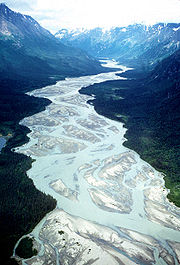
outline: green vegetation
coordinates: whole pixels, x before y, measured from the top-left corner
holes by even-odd
[[[21,145],[28,141],[27,133],[30,132],[28,128],[19,125],[19,121],[26,116],[32,115],[40,111],[44,110],[45,106],[49,104],[50,100],[31,97],[23,93],[29,90],[52,84],[52,81],[47,80],[11,80],[5,79],[7,80],[1,80],[0,91],[0,133],[4,135],[13,135],[9,139],[5,148],[2,149],[0,156],[0,234],[1,256],[1,262],[3,265],[10,264],[17,264],[14,260],[10,259],[15,244],[20,237],[25,234],[30,232],[41,219],[49,212],[55,208],[57,202],[51,197],[46,195],[35,188],[32,180],[28,178],[26,173],[28,169],[30,169],[33,161],[31,158],[21,154],[14,153],[11,149]]]
[[[95,107],[96,111],[100,114],[112,119],[123,122],[128,129],[125,136],[129,140],[125,142],[125,146],[134,150],[141,155],[142,158],[158,170],[165,173],[165,181],[166,187],[170,189],[169,200],[173,202],[180,207],[180,134],[180,82],[179,73],[180,65],[179,54],[176,54],[157,67],[147,78],[147,73],[144,74],[144,79],[140,78],[128,80],[110,81],[94,85],[87,88],[83,88],[80,92],[88,95],[95,94],[96,96],[94,100],[90,101]],[[134,71],[132,71],[133,78],[141,76]],[[114,100],[114,96],[120,96],[124,99]],[[127,76],[131,78],[131,73],[127,72]]]
[[[20,241],[20,242],[17,248],[16,249],[16,255],[17,255],[21,258],[27,259],[32,257],[33,256],[37,255],[37,250],[33,248],[33,239],[28,237],[24,238]]]
[[[82,51],[74,48],[65,46],[49,32],[41,27],[38,23],[28,16],[24,19],[23,15],[14,12],[8,9],[3,3],[0,7],[0,24],[3,24],[10,34],[7,36],[0,28],[0,134],[7,137],[8,141],[6,147],[2,149],[0,156],[0,228],[1,264],[16,264],[16,262],[10,259],[15,244],[21,236],[31,231],[35,226],[47,213],[55,208],[57,202],[51,197],[46,195],[35,188],[32,180],[28,178],[26,173],[31,167],[33,161],[31,158],[21,154],[17,154],[13,152],[14,148],[28,142],[27,133],[31,132],[28,128],[19,125],[20,120],[43,110],[51,101],[33,97],[23,94],[27,91],[55,83],[56,79],[60,80],[67,76],[76,76],[88,74],[95,74],[103,71],[99,62],[87,55]]]
[[[98,61],[91,57],[86,55],[86,53],[79,49],[63,45],[61,41],[48,31],[40,26],[32,17],[22,15],[22,14],[11,11],[5,4],[0,4],[0,25],[3,24],[3,27],[0,28],[0,76],[11,78],[17,74],[27,78],[31,77],[36,78],[56,75],[75,76],[100,73],[103,69]],[[8,36],[4,32],[3,28],[6,28],[9,33]]]

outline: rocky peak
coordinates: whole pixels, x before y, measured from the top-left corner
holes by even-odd
[[[10,9],[3,3],[1,3],[0,6],[0,33],[6,35],[20,36],[22,37],[26,36],[37,37],[37,35],[44,35],[47,37],[51,35],[50,32],[41,27],[39,23],[30,16],[21,14],[22,13],[15,12]]]

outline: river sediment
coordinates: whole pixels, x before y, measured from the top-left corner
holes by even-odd
[[[16,149],[16,151],[30,156],[36,160],[28,172],[28,176],[33,180],[36,188],[54,197],[57,201],[57,208],[45,217],[37,227],[31,233],[39,246],[39,251],[37,256],[27,260],[22,260],[22,264],[45,264],[95,264],[99,265],[132,264],[178,264],[180,260],[180,210],[167,200],[167,190],[164,185],[163,176],[140,158],[138,154],[122,145],[126,140],[124,136],[126,130],[121,123],[110,120],[97,114],[92,106],[87,103],[93,96],[80,95],[78,91],[83,87],[102,82],[121,79],[120,74],[127,69],[112,62],[106,64],[119,68],[116,72],[105,73],[92,76],[85,76],[77,78],[68,78],[53,85],[28,93],[31,95],[50,99],[52,103],[42,112],[26,118],[21,123],[31,129],[29,136],[30,140],[27,144]]]

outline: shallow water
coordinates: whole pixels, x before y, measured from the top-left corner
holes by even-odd
[[[30,139],[29,143],[15,150],[28,155],[36,160],[28,172],[28,176],[33,180],[36,188],[54,197],[57,201],[57,207],[68,213],[110,228],[122,234],[123,229],[132,230],[138,233],[150,236],[157,240],[172,256],[175,264],[179,264],[176,254],[168,244],[167,240],[180,242],[180,234],[179,229],[180,225],[179,210],[166,200],[167,191],[164,187],[164,183],[162,175],[141,159],[137,153],[122,146],[125,140],[124,135],[126,130],[121,123],[107,119],[97,114],[93,106],[86,103],[93,97],[80,95],[78,91],[83,87],[109,80],[123,79],[115,74],[128,70],[122,66],[117,72],[105,73],[92,76],[85,76],[77,78],[68,78],[54,85],[30,92],[29,94],[50,99],[53,103],[47,107],[45,111],[24,119],[21,123],[30,128],[32,132],[28,135]],[[154,264],[168,264],[159,255],[159,251],[156,247],[154,253],[155,260]],[[33,234],[38,241],[42,243],[38,237],[46,218],[34,229]],[[119,68],[116,63],[108,61],[107,66]],[[40,257],[43,252],[41,248]],[[142,261],[138,259],[137,264]]]
[[[6,139],[4,137],[0,137],[0,153],[3,147],[4,147],[6,143]]]

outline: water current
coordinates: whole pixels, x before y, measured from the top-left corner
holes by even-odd
[[[127,70],[125,66],[120,66],[114,61],[103,61],[104,66],[117,68],[117,71],[95,75],[70,78],[58,82],[54,85],[45,87],[28,93],[37,97],[42,97],[50,99],[52,103],[44,111],[24,119],[20,122],[31,129],[28,143],[16,149],[16,151],[30,156],[36,160],[28,172],[28,176],[32,179],[37,189],[49,194],[57,200],[57,208],[46,216],[29,235],[35,239],[35,244],[39,251],[38,255],[28,260],[22,260],[22,264],[78,264],[96,264],[100,265],[129,264],[179,264],[180,252],[180,214],[179,209],[167,200],[167,190],[164,185],[163,176],[144,161],[140,157],[137,153],[123,146],[125,140],[124,135],[126,131],[123,124],[106,118],[97,114],[92,106],[86,102],[95,96],[80,95],[79,90],[90,85],[111,80],[124,79],[118,75]],[[89,252],[84,246],[88,246]]]

